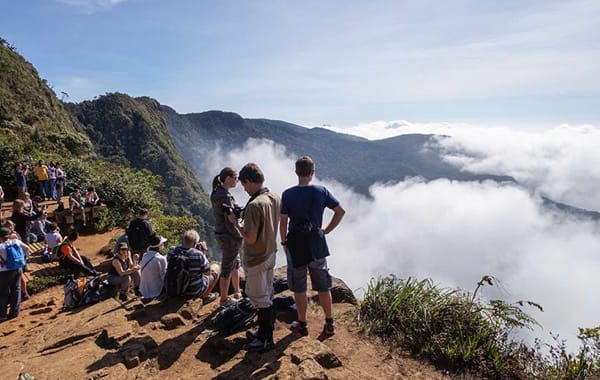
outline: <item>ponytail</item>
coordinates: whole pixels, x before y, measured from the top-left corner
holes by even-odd
[[[212,191],[215,191],[218,187],[222,185],[222,183],[219,177],[220,177],[220,175],[216,175],[213,180],[212,183]]]

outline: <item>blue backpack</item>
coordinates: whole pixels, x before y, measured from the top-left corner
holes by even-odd
[[[5,244],[6,260],[2,260],[4,265],[7,269],[12,270],[23,268],[26,264],[24,251],[21,246],[18,242],[13,240]]]

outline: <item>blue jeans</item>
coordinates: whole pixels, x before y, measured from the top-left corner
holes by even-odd
[[[54,200],[58,199],[57,198],[56,185],[56,179],[49,179],[49,183],[48,181],[49,186],[48,195]]]
[[[47,197],[47,185],[48,181],[46,180],[42,180],[44,181],[38,181],[39,189],[40,193],[40,197],[45,198]]]
[[[0,318],[7,318],[7,307],[10,303],[10,312],[8,315],[9,318],[13,318],[18,316],[20,310],[21,298],[21,278],[22,272],[21,268],[16,270],[0,271]]]

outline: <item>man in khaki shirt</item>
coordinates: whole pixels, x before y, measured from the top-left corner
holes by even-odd
[[[263,186],[264,176],[260,168],[255,163],[249,163],[240,170],[238,177],[245,191],[251,196],[243,211],[243,225],[236,219],[233,213],[229,214],[229,219],[236,227],[243,237],[244,241],[242,262],[246,275],[246,285],[245,292],[253,304],[258,310],[258,322],[259,328],[257,332],[247,331],[249,342],[243,346],[247,351],[266,351],[274,348],[273,335],[275,316],[275,310],[273,304],[273,275],[277,246],[276,239],[279,222],[280,208],[280,199],[278,195],[270,192],[267,188]]]

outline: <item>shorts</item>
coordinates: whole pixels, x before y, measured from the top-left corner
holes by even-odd
[[[332,286],[332,278],[329,272],[326,258],[318,259],[313,261],[306,265],[295,268],[291,265],[291,259],[287,253],[288,264],[287,269],[288,285],[290,290],[296,293],[303,293],[307,291],[307,270],[310,276],[313,290],[320,292],[325,292],[330,290]]]
[[[222,253],[221,268],[221,272],[223,277],[228,277],[233,271],[237,270],[240,266],[239,253],[242,245],[243,239],[234,238],[225,234],[220,235],[216,235],[216,239],[221,249]]]

